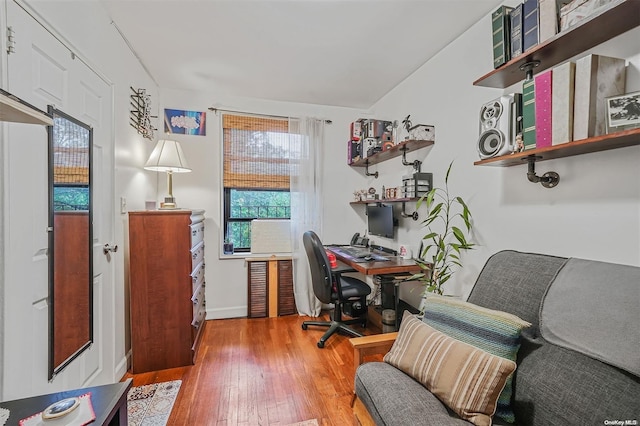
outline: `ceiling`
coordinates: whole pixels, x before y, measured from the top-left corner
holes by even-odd
[[[360,108],[368,108],[466,30],[502,3],[498,0],[124,0],[100,0],[124,38],[160,87],[187,90],[203,90],[223,96],[236,96],[305,103]]]

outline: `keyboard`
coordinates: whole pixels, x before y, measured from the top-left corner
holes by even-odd
[[[381,255],[374,254],[367,248],[362,247],[346,246],[330,246],[331,250],[345,257],[352,259],[353,262],[360,263],[368,261],[363,258],[370,257],[374,261],[385,261],[390,260],[386,257]]]

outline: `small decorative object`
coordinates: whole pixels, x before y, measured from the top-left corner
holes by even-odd
[[[47,420],[59,418],[69,413],[78,407],[80,402],[79,398],[75,397],[64,399],[50,405],[42,412],[42,416],[43,420]]]
[[[229,255],[234,253],[234,244],[227,238],[226,237],[223,243],[223,254]]]
[[[409,140],[416,140],[435,141],[435,127],[431,125],[426,125],[421,124],[410,127],[409,132]]]
[[[424,201],[428,210],[428,217],[424,220],[423,225],[428,231],[423,237],[420,252],[417,257],[426,261],[417,261],[426,272],[417,274],[407,280],[421,280],[425,288],[423,298],[429,293],[443,294],[443,286],[451,277],[455,271],[455,267],[462,267],[460,256],[462,250],[471,250],[475,245],[468,240],[472,227],[471,214],[464,200],[458,196],[452,196],[449,190],[448,181],[453,162],[449,166],[445,178],[445,188],[433,188],[417,202],[417,210]],[[457,226],[456,222],[462,222],[462,226]]]
[[[524,151],[524,146],[522,133],[518,133],[516,136],[514,145],[513,146],[513,150],[512,152],[513,154]]]
[[[157,118],[157,116],[151,116],[151,98],[149,94],[147,94],[145,89],[135,89],[131,86],[130,88],[133,93],[130,95],[132,111],[130,109],[130,125],[137,130],[137,132],[147,139],[152,140],[154,139],[154,133],[157,129],[151,125],[151,118]]]
[[[379,198],[378,194],[376,194],[376,190],[374,187],[370,187],[366,193],[365,196],[367,200],[374,200]]]
[[[606,99],[607,117],[607,127],[609,132],[613,132],[633,128],[640,127],[640,91],[618,96],[610,97]]]

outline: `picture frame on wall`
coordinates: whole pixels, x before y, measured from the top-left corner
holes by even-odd
[[[640,91],[606,98],[607,126],[608,133],[620,131],[640,127]]]

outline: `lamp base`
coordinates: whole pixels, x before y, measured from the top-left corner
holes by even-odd
[[[175,197],[165,197],[165,201],[160,203],[160,209],[176,209],[177,205],[175,201]]]

